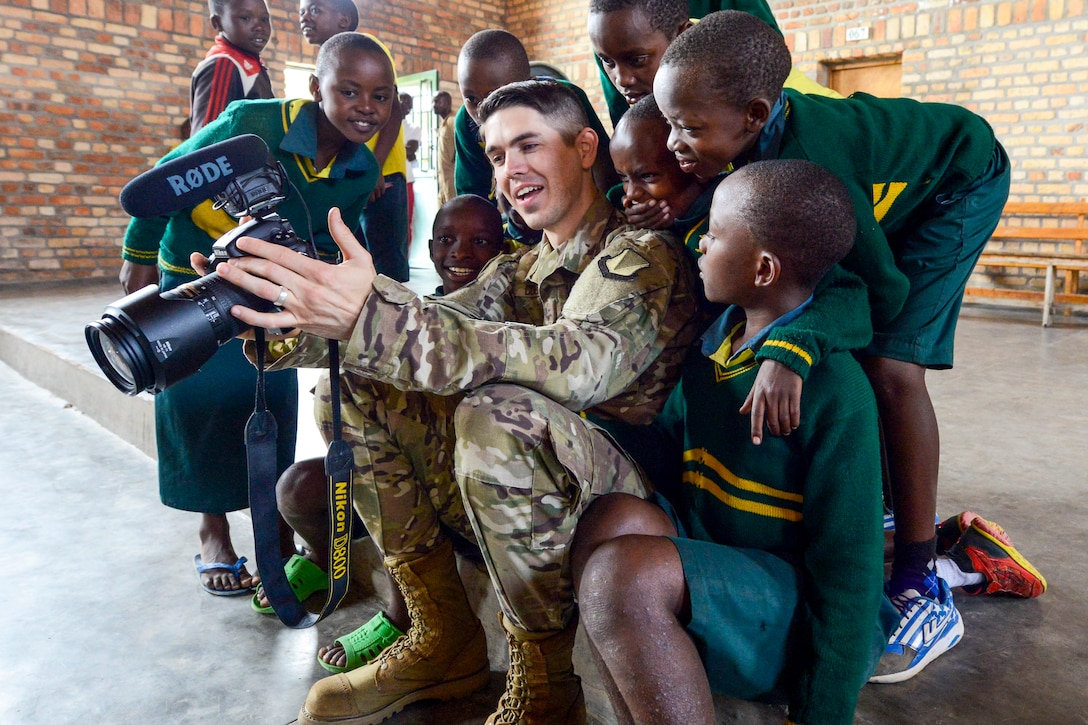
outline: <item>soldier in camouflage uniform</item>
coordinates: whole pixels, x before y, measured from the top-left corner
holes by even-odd
[[[507,690],[490,722],[575,723],[585,721],[584,699],[570,661],[576,621],[568,552],[578,518],[594,497],[613,490],[645,495],[646,487],[637,466],[594,421],[649,422],[667,397],[698,326],[692,275],[679,243],[661,232],[630,229],[598,191],[591,176],[597,141],[575,96],[559,83],[531,81],[500,89],[480,108],[487,149],[500,187],[531,226],[545,230],[541,244],[493,259],[474,283],[440,299],[421,299],[397,282],[381,277],[342,286],[362,288],[358,318],[335,329],[307,323],[318,298],[336,285],[320,279],[346,270],[324,269],[253,246],[254,256],[225,273],[233,282],[269,298],[288,288],[285,313],[237,315],[262,326],[295,326],[347,341],[339,392],[344,405],[344,438],[352,444],[356,463],[355,504],[406,601],[412,621],[408,633],[370,665],[316,682],[299,714],[300,723],[378,722],[418,699],[459,697],[488,684],[485,636],[465,597],[443,525],[478,540],[497,592],[511,650]],[[326,358],[325,341],[306,332],[271,367],[322,365]],[[271,270],[263,255],[293,269],[289,272]],[[246,277],[243,268],[273,282]]]

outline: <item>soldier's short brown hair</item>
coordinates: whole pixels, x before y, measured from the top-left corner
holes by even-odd
[[[478,114],[481,127],[491,115],[500,110],[513,107],[528,107],[545,116],[567,144],[573,144],[579,133],[589,126],[589,119],[576,93],[568,86],[558,81],[546,79],[534,79],[526,81],[511,83],[500,88],[491,94],[479,105]]]

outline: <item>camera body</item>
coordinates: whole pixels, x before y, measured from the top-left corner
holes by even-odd
[[[297,235],[288,221],[275,212],[277,205],[285,199],[288,182],[285,171],[279,163],[269,162],[266,166],[234,179],[227,188],[215,196],[215,208],[222,208],[237,219],[247,215],[253,218],[220,237],[213,246],[207,275],[160,294],[156,285],[150,285],[107,306],[102,318],[85,326],[85,337],[94,358],[108,379],[122,392],[133,396],[143,391],[158,393],[197,371],[222,345],[251,328],[230,314],[231,306],[240,305],[268,313],[277,309],[272,303],[223,280],[215,270],[222,262],[247,255],[236,247],[238,239],[247,236],[284,246],[306,256],[318,258],[313,244]]]
[[[316,251],[311,243],[298,237],[288,221],[273,212],[259,218],[255,218],[239,226],[220,237],[213,245],[207,268],[208,273],[214,272],[218,265],[232,258],[240,258],[248,255],[237,248],[237,241],[242,237],[252,237],[289,248],[305,256],[316,258]]]

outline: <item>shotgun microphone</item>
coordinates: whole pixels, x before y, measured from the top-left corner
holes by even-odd
[[[269,150],[262,138],[252,134],[244,134],[191,152],[156,166],[134,178],[124,186],[120,194],[120,203],[125,212],[134,217],[151,217],[169,214],[192,207],[223,192],[236,180],[269,164]]]

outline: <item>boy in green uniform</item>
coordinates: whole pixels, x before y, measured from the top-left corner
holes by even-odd
[[[632,430],[631,451],[654,451],[656,494],[649,501],[612,493],[597,500],[583,518],[571,558],[583,621],[617,713],[627,713],[631,722],[714,723],[712,691],[741,699],[786,699],[793,723],[851,723],[858,694],[879,658],[898,617],[883,595],[881,466],[876,404],[862,369],[848,352],[829,353],[812,368],[802,397],[802,425],[793,434],[751,444],[747,422],[735,413],[753,383],[758,365],[755,354],[771,330],[797,316],[810,301],[818,280],[850,250],[856,232],[852,204],[844,185],[833,174],[808,161],[760,161],[725,179],[715,191],[708,232],[701,240],[700,272],[709,300],[733,303],[689,354],[678,385],[652,425]],[[645,664],[645,643],[669,655]]]
[[[665,53],[653,85],[656,99],[671,128],[669,145],[684,170],[703,180],[762,159],[797,158],[815,161],[840,177],[851,193],[858,221],[857,242],[842,264],[867,281],[875,333],[863,361],[880,409],[896,523],[894,561],[887,591],[902,615],[901,627],[893,636],[873,681],[891,682],[909,678],[960,639],[963,626],[947,585],[934,574],[938,434],[936,420],[925,384],[925,370],[951,368],[953,337],[964,285],[1002,210],[1009,188],[1009,161],[985,120],[957,106],[855,95],[848,99],[829,99],[782,90],[792,59],[781,37],[763,22],[745,13],[726,11],[712,14],[677,38]],[[1020,566],[1009,545],[1007,564]]]
[[[272,157],[281,162],[295,190],[277,209],[303,237],[311,227],[318,253],[331,261],[337,252],[326,225],[325,212],[335,205],[358,217],[378,174],[377,165],[364,143],[387,121],[393,84],[390,65],[376,43],[352,33],[320,55],[310,86],[314,99],[235,101],[215,120],[163,158],[168,160],[244,133],[257,134],[267,143]],[[256,580],[246,572],[231,545],[224,513],[249,506],[243,430],[252,409],[256,373],[240,353],[239,343],[231,342],[208,362],[200,372],[155,397],[156,433],[159,448],[160,492],[166,506],[212,514],[214,523],[203,526],[198,567],[214,566],[201,581],[213,593],[245,593]],[[124,239],[121,281],[129,293],[155,282],[158,270],[162,271],[161,289],[167,290],[199,277],[189,260],[192,252],[209,253],[215,240],[238,222],[208,202],[167,217],[132,219]],[[294,460],[297,384],[294,374],[268,376],[267,402],[279,421],[278,470],[282,471]],[[355,89],[350,98],[341,91],[345,88]],[[284,543],[290,553],[289,535]]]
[[[611,202],[622,211],[630,224],[643,228],[668,228],[694,254],[698,252],[698,240],[706,230],[709,210],[718,179],[704,182],[681,170],[667,144],[669,127],[651,94],[639,99],[616,125],[610,148],[613,163],[621,182],[607,193]]]
[[[777,30],[774,15],[764,0],[591,0],[588,21],[588,29],[608,110],[614,127],[630,106],[652,91],[653,79],[664,51],[675,37],[710,12],[726,9],[744,11],[759,18]],[[792,70],[785,85],[807,93],[839,95],[812,81],[800,71]]]

